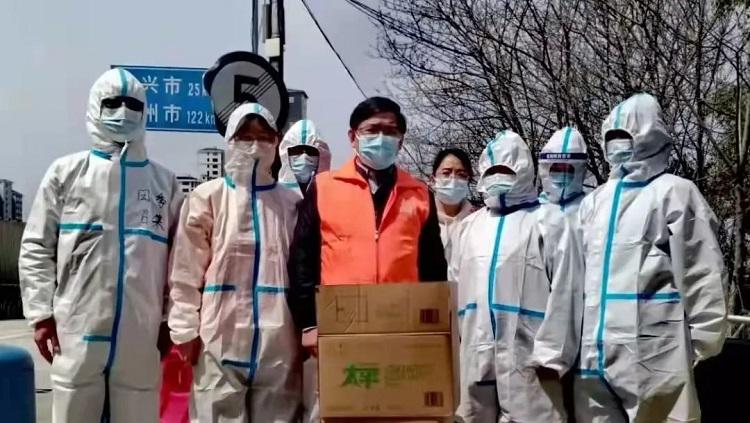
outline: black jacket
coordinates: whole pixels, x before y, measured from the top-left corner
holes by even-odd
[[[320,216],[317,207],[317,188],[314,181],[309,185],[304,199],[300,205],[297,222],[291,246],[288,267],[290,286],[288,301],[297,328],[302,329],[316,326],[316,315],[315,300],[316,286],[320,284],[321,272],[321,241]],[[447,268],[433,194],[429,193],[430,208],[429,216],[421,230],[418,249],[418,270],[420,281],[445,281],[447,277]],[[373,203],[375,207],[377,221],[381,219],[387,198],[395,185],[396,172],[392,172],[392,177],[379,178],[380,186],[373,196]]]

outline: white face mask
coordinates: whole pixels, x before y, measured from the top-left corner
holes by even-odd
[[[114,134],[121,135],[127,135],[133,133],[141,126],[143,117],[142,112],[132,110],[124,106],[115,109],[104,107],[101,110],[101,122],[106,128]]]
[[[488,195],[498,197],[506,194],[511,191],[517,180],[517,176],[512,174],[505,174],[497,173],[484,177],[483,180],[484,191]]]
[[[272,143],[257,141],[233,141],[229,142],[227,153],[227,160],[225,168],[228,173],[238,175],[247,175],[251,174],[257,161],[261,167],[270,169],[276,154],[276,146]]]
[[[290,167],[299,183],[307,183],[311,180],[312,176],[318,169],[319,157],[309,155],[305,153],[289,157]]]
[[[433,190],[437,199],[442,203],[448,205],[457,205],[463,202],[467,197],[469,193],[469,187],[468,180],[454,177],[439,177],[434,179]]]
[[[634,152],[633,139],[614,139],[606,142],[606,151],[607,159],[611,164],[616,165],[626,163],[632,159]]]
[[[499,208],[501,203],[500,201],[500,197],[509,193],[514,186],[517,180],[517,175],[496,173],[483,178],[482,184],[484,188],[484,201],[487,206],[491,208]]]

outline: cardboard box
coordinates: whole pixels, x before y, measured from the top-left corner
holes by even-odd
[[[450,333],[452,313],[455,308],[455,283],[405,283],[399,284],[353,285],[319,286],[317,298],[317,322],[320,335],[349,334],[409,333],[429,332],[434,333]]]
[[[322,418],[341,417],[393,417],[408,418],[449,417],[453,415],[456,401],[455,386],[457,382],[454,370],[454,337],[449,334],[420,334],[342,335],[320,336],[319,341],[319,369],[320,413]]]

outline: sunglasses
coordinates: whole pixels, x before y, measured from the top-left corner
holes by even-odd
[[[118,96],[105,98],[101,101],[101,107],[103,108],[116,109],[120,107],[124,104],[128,109],[135,111],[142,112],[144,108],[144,103],[141,101],[132,97],[124,96]]]
[[[289,156],[301,155],[305,153],[311,156],[318,156],[319,154],[318,150],[312,146],[306,145],[297,145],[287,149]]]

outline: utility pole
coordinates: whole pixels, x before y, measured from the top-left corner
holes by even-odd
[[[285,26],[284,7],[283,0],[266,0],[264,7],[265,39],[265,51],[267,58],[272,66],[276,69],[283,78],[283,59],[285,40]]]

